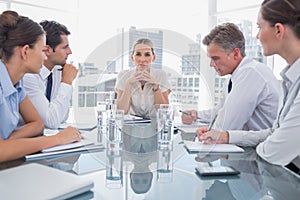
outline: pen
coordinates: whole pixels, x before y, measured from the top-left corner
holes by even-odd
[[[217,116],[217,114],[216,114],[213,119],[209,125],[208,130],[206,131],[210,131],[212,128],[216,120]]]
[[[210,123],[207,131],[208,132],[211,130],[216,120],[217,116],[217,114],[216,114],[213,119]],[[203,145],[205,142],[208,138],[207,138],[203,140],[201,142]]]
[[[185,111],[180,110],[178,111],[186,115],[191,116],[191,114],[190,113]],[[197,119],[200,119],[200,117],[197,117]]]
[[[79,134],[81,139],[85,139],[82,135],[81,131],[77,128],[76,127],[76,132]]]
[[[186,115],[189,115],[190,117],[191,114],[187,112],[180,110],[178,111]]]
[[[60,66],[62,67],[57,70],[59,71],[63,71],[64,65],[67,63],[64,63],[64,64]],[[73,64],[73,61],[71,61],[70,64]]]

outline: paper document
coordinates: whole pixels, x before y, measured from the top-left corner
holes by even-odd
[[[82,131],[91,131],[96,128],[97,128],[97,124],[83,123],[78,123],[74,124],[70,123],[63,123],[62,125],[61,123],[58,129],[58,130],[62,130],[68,127],[68,126],[72,126],[77,128]]]
[[[45,159],[50,159],[63,156],[70,156],[70,155],[82,153],[87,152],[91,153],[92,152],[104,151],[104,146],[101,144],[90,144],[92,145],[83,146],[75,148],[56,151],[42,152],[29,155],[25,156],[26,160],[27,161],[31,161]]]
[[[140,119],[144,119],[142,117],[128,114],[129,115],[124,115],[124,121],[133,120]]]
[[[50,152],[63,150],[67,149],[71,149],[80,147],[89,145],[93,144],[93,142],[85,140],[81,140],[81,141],[68,144],[62,145],[60,145],[52,147],[45,149],[42,150],[42,152]]]
[[[97,129],[97,125],[95,124],[76,124],[78,125],[74,127],[76,127],[81,131],[91,131],[95,129],[96,127]]]
[[[241,148],[233,144],[204,144],[200,142],[186,141],[184,141],[186,149],[187,149],[189,153],[198,153],[202,152],[209,153],[234,153],[243,152],[245,151]]]
[[[124,118],[124,124],[129,124],[144,123],[150,123],[151,121],[151,119],[145,118],[139,117],[141,116],[129,115],[125,115]]]

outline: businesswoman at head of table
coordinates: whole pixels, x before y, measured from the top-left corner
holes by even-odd
[[[117,78],[116,88],[117,96],[117,108],[124,110],[125,114],[132,114],[145,117],[150,117],[156,115],[156,105],[169,103],[168,96],[170,92],[170,85],[166,74],[163,70],[151,68],[151,63],[155,61],[156,56],[154,51],[152,42],[151,40],[142,38],[143,39],[139,39],[134,43],[131,58],[135,65],[135,69],[125,70],[120,72]]]
[[[254,146],[258,145],[256,149],[258,154],[270,163],[285,166],[286,164],[300,173],[300,150],[299,146],[300,142],[300,72],[300,0],[264,0],[259,11],[257,23],[259,30],[257,37],[260,41],[262,46],[264,55],[269,56],[277,54],[286,60],[287,66],[281,72],[282,80],[282,94],[279,104],[277,116],[271,129],[259,131],[235,131],[221,132],[213,130],[206,133],[207,128],[198,129],[198,136],[199,140],[203,140],[208,142],[227,143],[232,141],[228,137],[228,133],[237,135],[241,139],[233,142],[233,143],[250,146]]]
[[[22,79],[25,73],[39,73],[43,61],[45,56],[43,51],[45,50],[45,32],[39,24],[26,17],[18,15],[15,11],[4,11],[0,16],[0,103],[0,147],[1,151],[0,156],[0,162],[16,159],[52,146],[69,143],[80,140],[77,128],[69,127],[54,136],[47,136],[33,137],[40,135],[44,127],[43,123],[37,112],[24,91]],[[26,123],[23,127],[17,127],[20,114]]]

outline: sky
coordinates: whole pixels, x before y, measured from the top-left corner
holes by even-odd
[[[122,28],[128,29],[129,27],[134,26],[138,29],[147,28],[158,28],[172,30],[187,36],[194,40],[196,39],[196,34],[207,30],[207,4],[207,0],[198,1],[200,0],[176,1],[168,1],[154,0],[143,2],[136,0],[126,1],[114,0],[106,1],[104,5],[100,2],[96,3],[92,0],[85,0],[83,4],[80,4],[80,16],[79,23],[80,27],[79,34],[81,39],[85,37],[91,42],[81,42],[80,46],[85,46],[85,50],[90,49],[88,50],[94,49],[95,45],[99,45],[104,41],[120,33]],[[82,55],[89,53],[86,50]],[[89,6],[90,2],[93,6]]]

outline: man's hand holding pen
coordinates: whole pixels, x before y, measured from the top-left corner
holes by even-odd
[[[197,120],[197,111],[195,110],[191,110],[187,111],[179,111],[183,114],[181,115],[182,123],[187,124],[191,124],[195,121]]]
[[[228,132],[221,132],[213,129],[209,131],[208,132],[208,127],[202,127],[198,129],[197,130],[198,139],[201,143],[202,142],[205,144],[228,144],[229,142]]]
[[[203,142],[205,144],[225,144],[229,143],[229,136],[228,132],[221,132],[216,130],[212,130],[212,128],[217,118],[217,115],[215,115],[208,127],[204,127],[197,129],[198,140],[201,142]]]

